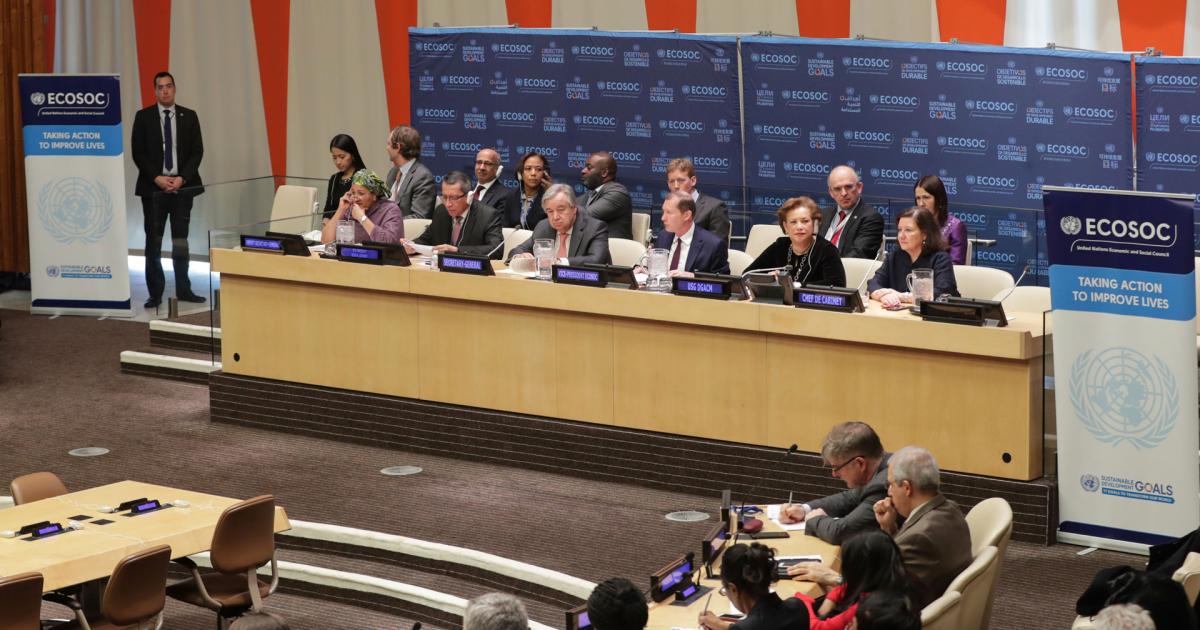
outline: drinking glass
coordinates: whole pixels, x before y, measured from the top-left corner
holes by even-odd
[[[913,294],[914,302],[918,305],[923,301],[934,299],[933,291],[934,292],[933,269],[916,269],[906,276],[906,280],[909,290]]]
[[[353,243],[355,239],[355,221],[351,220],[340,220],[337,225],[336,230],[336,243]]]
[[[537,271],[537,278],[544,280],[549,280],[551,276],[552,267],[554,263],[554,239],[535,239],[533,247],[533,253],[536,259]]]
[[[648,255],[648,263],[647,270],[648,274],[647,287],[655,290],[664,291],[669,288],[668,265],[670,251],[666,249],[659,249],[651,249]]]

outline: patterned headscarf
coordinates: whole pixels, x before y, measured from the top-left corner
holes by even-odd
[[[376,172],[366,169],[360,169],[354,173],[352,180],[352,184],[357,184],[362,186],[374,194],[378,199],[385,199],[389,197],[387,188],[382,178]]]

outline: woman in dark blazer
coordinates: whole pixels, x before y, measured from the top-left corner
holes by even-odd
[[[927,210],[912,206],[897,217],[897,237],[899,248],[890,253],[869,283],[870,297],[881,302],[885,308],[898,308],[905,304],[912,304],[914,299],[907,286],[907,275],[915,269],[933,269],[934,299],[943,295],[958,296],[953,266],[934,214]]]
[[[789,199],[782,204],[777,213],[780,227],[786,233],[769,246],[747,267],[747,271],[788,267],[794,282],[810,285],[842,286],[846,284],[845,271],[836,247],[818,233],[822,214],[814,199],[804,196]]]
[[[777,577],[777,566],[774,557],[774,550],[759,543],[748,545],[742,544],[734,545],[724,552],[720,572],[722,587],[720,591],[745,617],[734,623],[722,619],[711,611],[703,612],[698,620],[701,630],[809,630],[808,608],[804,602],[795,598],[782,599],[769,589]]]
[[[553,183],[546,158],[539,153],[532,151],[525,154],[517,163],[515,176],[518,183],[517,187],[507,192],[503,227],[532,230],[545,216],[542,206],[543,195],[548,187]]]
[[[337,134],[332,138],[329,148],[332,160],[337,171],[329,179],[326,199],[323,211],[323,218],[328,219],[332,217],[338,208],[342,197],[350,190],[352,178],[355,172],[366,168],[355,141],[349,134]]]

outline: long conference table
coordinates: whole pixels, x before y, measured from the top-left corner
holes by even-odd
[[[857,418],[873,424],[890,450],[912,443],[931,449],[945,470],[1022,480],[1042,477],[1042,404],[1044,329],[1042,313],[1013,313],[1007,328],[983,328],[927,322],[907,312],[888,312],[873,302],[865,313],[847,314],[749,302],[719,301],[624,289],[602,289],[549,283],[502,273],[495,278],[432,271],[416,263],[410,267],[381,266],[214,247],[210,256],[221,285],[222,369],[225,373],[740,443],[817,451],[831,424]]]
[[[217,521],[224,510],[240,500],[133,481],[123,481],[0,510],[0,530],[18,531],[26,525],[47,521],[67,527],[69,520],[78,520],[83,528],[31,541],[28,536],[0,538],[0,575],[7,576],[33,571],[44,576],[43,591],[47,592],[108,577],[119,561],[129,554],[161,544],[170,545],[172,558],[180,558],[209,550]],[[166,503],[182,500],[189,504],[132,516],[122,513],[103,513],[98,510],[103,506],[117,508],[122,502],[144,497]],[[275,507],[274,529],[277,533],[292,528],[283,507]]]

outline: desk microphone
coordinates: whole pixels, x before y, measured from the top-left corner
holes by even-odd
[[[734,534],[731,545],[737,544],[738,535],[744,530],[749,534],[754,534],[761,530],[763,524],[761,520],[757,519],[751,519],[738,527]],[[781,463],[798,450],[798,445],[794,443],[790,446],[781,459]],[[740,524],[743,515],[747,497],[744,497],[738,510],[738,520]],[[751,495],[756,495],[761,488],[763,480],[760,477],[759,481]]]
[[[741,275],[743,279],[752,274],[765,274],[777,271],[787,271],[790,273],[791,266],[789,264],[784,266],[771,268],[748,270]]]
[[[1014,286],[1010,288],[999,298],[994,301],[1003,302],[1020,284],[1030,268],[1030,265],[1027,261],[1022,272],[1014,284]]]
[[[869,266],[863,277],[856,287],[856,292],[861,294],[864,286],[873,273],[872,269]],[[872,262],[878,261],[884,250],[882,244]]]
[[[490,258],[492,254],[493,254],[498,250],[503,247],[505,242],[503,238],[500,243],[499,243],[486,254],[484,255],[486,258]]]

